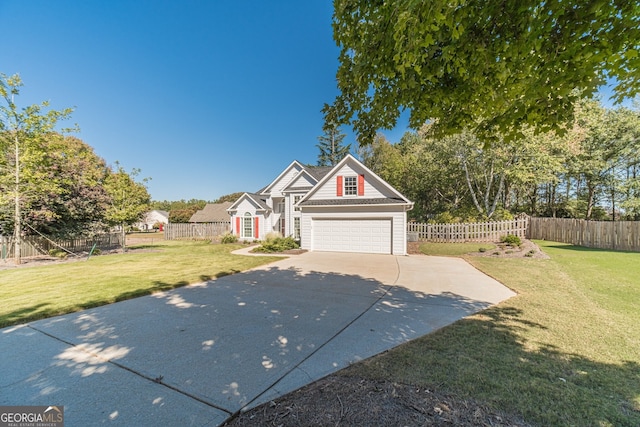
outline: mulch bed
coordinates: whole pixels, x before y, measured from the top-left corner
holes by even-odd
[[[526,427],[530,425],[515,416],[499,413],[471,400],[462,399],[430,389],[386,381],[377,381],[348,376],[342,376],[338,373],[325,378],[280,398],[243,413],[223,425],[232,427],[249,426],[446,426],[519,426]]]
[[[487,249],[490,245],[495,245],[496,248],[487,250],[483,252],[474,252],[467,254],[470,256],[475,256],[501,258],[525,258],[548,259],[549,257],[533,242],[523,238],[520,246],[511,246],[500,242],[488,243],[478,242],[478,249],[484,245]],[[422,242],[408,242],[407,247],[408,254],[423,254],[419,249]]]

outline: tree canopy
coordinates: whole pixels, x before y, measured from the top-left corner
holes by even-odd
[[[146,187],[149,178],[142,179],[142,182],[137,182],[136,177],[140,174],[140,169],[134,169],[129,173],[116,161],[115,169],[108,175],[104,185],[106,190],[110,197],[110,204],[106,210],[105,217],[108,222],[113,225],[120,225],[122,234],[122,249],[125,250],[126,234],[126,226],[134,223],[140,220],[149,208],[150,202],[150,196]]]
[[[372,144],[360,148],[359,154],[366,165],[415,203],[413,210],[407,213],[411,218],[421,221],[432,219],[438,222],[471,221],[488,219],[504,219],[521,212],[539,216],[568,217],[589,219],[640,220],[640,116],[637,111],[624,108],[607,109],[594,100],[582,100],[575,105],[575,119],[564,136],[551,132],[536,135],[532,128],[525,128],[521,138],[488,145],[474,133],[466,131],[453,135],[435,136],[426,124],[417,132],[407,132],[399,143],[391,144],[379,134]]]
[[[0,217],[6,214],[6,202],[13,203],[13,228],[16,265],[21,263],[21,243],[23,212],[24,207],[50,193],[57,193],[59,189],[47,176],[50,159],[47,155],[47,139],[54,131],[58,121],[68,118],[72,110],[68,109],[59,111],[50,109],[47,102],[36,104],[20,109],[15,102],[15,97],[19,95],[22,82],[18,75],[8,76],[0,73],[0,97],[3,101],[0,105],[0,190]]]
[[[429,120],[433,120],[435,133],[450,134],[467,129],[477,135],[488,137],[498,134],[507,139],[523,136],[520,131],[522,125],[534,126],[537,133],[552,130],[563,132],[565,124],[573,119],[575,101],[582,97],[590,98],[608,78],[615,82],[615,101],[636,96],[640,88],[640,2],[622,0],[524,0],[505,2],[477,0],[388,1],[353,0],[334,0],[333,28],[335,41],[341,49],[337,74],[339,94],[333,103],[323,108],[327,123],[352,124],[361,143],[371,143],[378,129],[393,128],[402,110],[410,110],[410,126],[416,130]]]

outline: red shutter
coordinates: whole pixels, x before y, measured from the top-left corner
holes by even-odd
[[[236,217],[236,234],[239,236],[241,236],[241,232],[240,227],[241,220],[240,217]]]
[[[364,175],[362,174],[358,176],[358,185],[357,190],[358,196],[364,196],[364,186],[365,182]]]
[[[256,216],[254,219],[254,225],[255,223],[254,230],[254,237],[257,239],[259,239],[259,217]]]
[[[343,195],[343,177],[341,176],[337,176],[337,180],[336,191],[337,196],[340,197]]]

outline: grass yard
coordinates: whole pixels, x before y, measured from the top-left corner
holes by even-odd
[[[218,245],[201,242],[171,241],[160,241],[151,245],[138,245],[130,248],[144,249],[123,254],[94,256],[87,261],[81,261],[35,267],[13,269],[0,271],[0,328],[11,325],[94,307],[231,274],[279,259],[278,257],[251,257],[234,255],[229,253],[242,245]]]
[[[640,426],[640,254],[589,249],[550,242],[536,242],[552,259],[498,259],[486,257],[466,257],[471,264],[518,292],[518,296],[434,333],[347,369],[348,375],[406,383],[434,389],[482,402],[497,410],[521,415],[527,422],[542,426]],[[448,248],[442,251],[447,255],[467,249]]]

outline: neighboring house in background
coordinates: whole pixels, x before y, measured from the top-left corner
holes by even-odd
[[[160,210],[153,210],[146,213],[143,218],[141,222],[133,225],[143,231],[153,230],[154,225],[160,224],[160,231],[162,231],[164,226],[169,223],[169,212],[164,211]]]
[[[223,203],[211,204],[206,204],[204,208],[194,213],[189,220],[190,223],[209,223],[230,222],[230,217],[229,212],[226,210],[233,204],[230,202],[221,202]]]
[[[297,161],[292,162],[275,180],[257,193],[245,193],[227,209],[231,217],[232,232],[244,240],[262,240],[269,233],[273,231],[299,239],[302,248],[307,250],[347,252],[379,253],[406,255],[406,213],[414,204],[352,156],[348,155],[334,167],[305,166]]]

